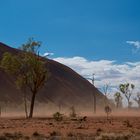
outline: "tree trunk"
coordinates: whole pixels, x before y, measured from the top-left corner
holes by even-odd
[[[139,108],[140,110],[140,103],[138,103]]]
[[[27,103],[26,93],[24,93],[24,106],[26,118],[28,118],[28,114]]]
[[[109,114],[107,112],[107,119],[108,121],[108,116]]]
[[[2,113],[1,109],[1,105],[0,108],[0,118],[1,116],[1,111]]]
[[[96,96],[93,92],[94,105],[94,112],[96,115]]]
[[[33,116],[34,105],[36,93],[36,92],[35,90],[32,94],[31,104],[30,107],[30,111],[29,118],[32,118]]]
[[[119,107],[119,102],[117,100],[117,105],[116,106],[118,110]]]
[[[127,102],[128,100],[128,109],[130,109],[130,102],[128,98]]]

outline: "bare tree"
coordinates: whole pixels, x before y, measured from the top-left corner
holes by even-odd
[[[134,100],[138,105],[139,110],[140,108],[140,92],[138,92],[136,98],[135,96]]]
[[[130,100],[133,93],[134,88],[135,88],[134,84],[127,83],[125,84],[120,84],[119,88],[122,94],[126,97],[128,105],[128,108],[130,108],[132,104],[132,102]]]
[[[95,115],[96,113],[96,107],[97,109],[96,105],[97,107],[96,103],[97,105],[96,101],[97,103],[96,98],[96,93],[92,92],[93,98],[93,105]],[[94,72],[92,75],[92,78],[87,78],[87,79],[92,81],[93,86],[96,86],[94,84],[95,80],[94,76],[95,76]]]
[[[105,84],[103,87],[103,92],[105,96],[104,100],[105,104],[106,106],[108,102],[108,96],[109,92],[108,92],[110,84],[109,86],[109,84]]]
[[[111,114],[112,110],[109,104],[109,99],[108,98],[110,85],[107,83],[103,86],[103,92],[105,96],[104,101],[105,105],[104,109],[106,114],[107,114],[107,120],[110,114]]]
[[[107,97],[109,88],[109,84],[105,84],[103,87],[103,91],[106,98]]]
[[[73,106],[71,107],[70,108],[71,112],[70,113],[70,117],[75,118],[77,117],[76,111],[74,106]]]

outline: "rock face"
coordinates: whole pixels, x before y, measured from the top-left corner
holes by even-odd
[[[96,94],[97,100],[97,105],[98,107],[102,107],[104,99],[104,97],[101,92],[85,79],[74,71],[68,67],[55,61],[48,59],[46,59],[46,64],[48,68],[51,75],[43,89],[41,89],[36,98],[37,102],[45,103],[48,102],[53,102],[57,105],[62,104],[60,105],[69,106],[75,105],[73,106],[87,107],[91,107],[93,104],[93,94]],[[0,100],[8,102],[6,101],[17,103],[17,104],[22,102],[21,94],[22,94],[20,90],[16,87],[14,80],[14,78],[7,74],[1,69],[0,70]],[[3,53],[8,52],[17,55],[15,54],[20,53],[20,51],[16,49],[10,47],[2,43],[0,43],[0,58],[2,58]]]

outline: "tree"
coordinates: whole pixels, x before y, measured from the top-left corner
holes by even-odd
[[[27,43],[23,44],[21,48],[19,49],[24,50],[18,55],[13,55],[10,53],[6,52],[3,56],[1,63],[1,67],[7,72],[15,76],[16,78],[16,83],[20,89],[27,89],[31,92],[31,96],[30,109],[29,118],[32,118],[33,116],[34,107],[35,99],[36,95],[46,82],[48,77],[48,72],[45,66],[45,59],[41,58],[39,55],[38,50],[41,45],[41,43],[33,40],[34,39],[29,39]]]
[[[124,94],[125,98],[126,97],[128,104],[128,108],[130,108],[132,104],[132,102],[130,100],[133,93],[134,88],[135,88],[134,84],[127,83],[125,84],[120,84],[119,88],[122,94]]]
[[[109,84],[105,84],[103,87],[103,92],[105,96],[104,100],[105,104],[105,106],[108,102],[108,97],[107,97],[109,93],[108,92],[109,88]]]
[[[116,105],[116,108],[118,108],[122,106],[122,97],[120,92],[116,92],[114,96]]]
[[[136,98],[135,96],[134,100],[138,105],[139,110],[140,108],[140,92],[138,92]]]
[[[110,87],[110,85],[109,84],[105,84],[103,87],[103,91],[105,98],[104,99],[105,105],[104,110],[107,115],[107,120],[109,116],[110,113],[111,115],[112,110],[109,104],[111,103],[111,99],[110,101],[107,96],[108,96],[109,92],[108,94],[108,91]]]
[[[104,110],[107,116],[107,121],[109,117],[109,115],[110,115],[112,111],[111,109],[108,105],[106,106],[105,106]]]
[[[70,117],[76,118],[75,117],[77,116],[76,111],[74,106],[70,107],[71,112],[70,113]]]
[[[96,95],[93,91],[92,93],[93,97],[93,105],[95,115],[96,113],[96,109],[97,108],[96,105],[97,107],[96,103],[97,105],[96,101],[97,103],[96,99]],[[95,77],[94,79],[95,74],[93,72],[92,76],[94,77],[90,78],[85,78],[92,81],[93,86],[96,86],[94,85]]]

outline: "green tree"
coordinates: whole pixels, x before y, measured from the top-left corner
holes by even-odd
[[[48,77],[48,72],[46,68],[45,59],[41,58],[39,55],[38,50],[41,45],[41,43],[33,40],[34,39],[29,39],[27,43],[23,44],[21,48],[19,48],[23,51],[18,55],[14,55],[10,53],[6,52],[3,56],[1,63],[1,67],[7,72],[15,76],[16,78],[16,83],[20,89],[26,89],[31,92],[31,98],[30,109],[29,118],[32,118],[33,116],[34,107],[35,99],[36,95],[46,82]]]
[[[120,92],[116,92],[114,96],[116,105],[116,108],[122,107],[122,99],[123,99]]]
[[[135,88],[134,84],[127,83],[125,84],[120,84],[119,88],[122,93],[122,95],[123,93],[125,97],[126,97],[128,105],[128,108],[130,108],[132,104],[132,102],[130,100],[133,93],[134,88]]]

